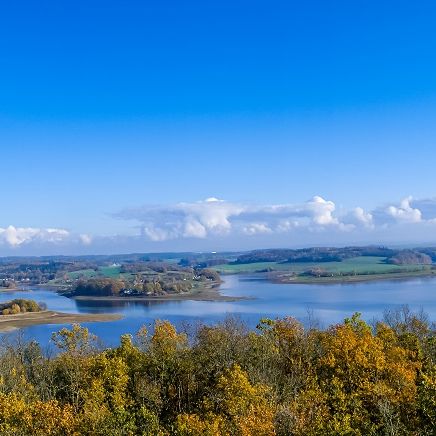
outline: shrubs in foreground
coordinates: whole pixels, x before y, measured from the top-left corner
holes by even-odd
[[[385,315],[385,320],[371,327],[356,315],[326,330],[305,329],[296,319],[262,320],[256,331],[250,331],[237,321],[230,319],[214,327],[201,326],[188,336],[166,321],[157,321],[151,334],[144,328],[134,337],[123,335],[120,347],[101,350],[97,345],[96,338],[85,328],[75,325],[70,329],[63,328],[52,336],[59,353],[53,357],[45,357],[36,343],[4,344],[0,349],[0,435],[177,435],[181,436],[356,435],[432,435],[436,424],[436,350],[435,331],[423,318],[404,311]]]

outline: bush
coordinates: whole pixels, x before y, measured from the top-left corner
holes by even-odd
[[[33,300],[19,299],[15,299],[11,301],[1,304],[0,305],[0,310],[3,315],[7,315],[23,313],[30,312],[38,312],[46,308],[41,307],[38,303]]]

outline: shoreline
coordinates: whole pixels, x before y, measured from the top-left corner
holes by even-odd
[[[0,315],[0,333],[6,333],[21,328],[35,325],[54,324],[69,324],[87,322],[96,322],[115,321],[120,319],[123,317],[118,314],[80,314],[59,312],[50,310],[45,310],[47,311],[22,313],[14,315]]]
[[[68,297],[75,300],[84,301],[134,301],[138,302],[155,301],[184,301],[188,300],[195,301],[207,301],[214,302],[212,301],[230,302],[250,299],[248,297],[228,296],[223,295],[216,289],[204,289],[184,294],[177,294],[157,296],[74,296]]]
[[[275,284],[315,285],[344,284],[351,284],[381,281],[403,281],[412,280],[416,278],[436,278],[436,270],[424,270],[420,271],[399,272],[391,273],[367,274],[348,276],[308,277],[293,277],[279,271],[267,273],[262,272],[248,273],[223,274],[223,279],[219,285],[215,283],[200,289],[195,289],[183,294],[171,294],[155,296],[140,295],[132,296],[98,296],[86,295],[74,296],[70,295],[61,287],[50,284],[34,285],[35,288],[46,288],[51,289],[59,295],[79,301],[126,302],[130,301],[135,302],[205,301],[212,302],[233,302],[253,299],[252,297],[242,296],[230,296],[222,295],[220,291],[220,284],[225,280],[225,276],[248,276],[255,280],[263,280]],[[15,289],[12,291],[22,291],[23,289]],[[0,333],[1,331],[1,321],[0,323]]]
[[[406,272],[362,275],[348,276],[320,277],[319,278],[313,277],[306,278],[298,277],[293,278],[284,276],[283,278],[277,277],[266,277],[266,280],[276,284],[340,284],[357,283],[377,281],[393,281],[410,280],[416,278],[436,278],[436,271],[416,271],[414,272]]]
[[[251,299],[250,297],[238,296],[227,296],[220,293],[220,285],[225,281],[221,280],[220,282],[214,282],[206,284],[202,287],[196,287],[187,292],[179,294],[168,294],[155,296],[151,295],[147,295],[119,296],[121,295],[109,296],[81,295],[71,295],[71,290],[63,287],[52,284],[34,285],[35,288],[44,288],[51,289],[59,295],[79,301],[133,301],[137,302],[156,301],[202,301],[232,302],[237,301]]]

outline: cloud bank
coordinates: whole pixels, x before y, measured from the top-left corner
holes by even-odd
[[[10,225],[4,228],[0,227],[0,246],[6,246],[15,250],[27,246],[48,246],[67,247],[73,245],[90,245],[92,242],[92,236],[85,234],[76,235],[65,229],[59,228],[17,227]]]
[[[12,247],[16,247],[33,242],[58,243],[64,241],[70,237],[70,233],[66,229],[50,228],[44,229],[29,227],[16,227],[11,225],[5,228],[0,228],[0,244],[6,244]]]
[[[106,236],[90,233],[75,233],[62,228],[17,227],[12,225],[0,228],[0,246],[2,253],[78,253],[152,251],[228,250],[238,250],[277,246],[368,244],[436,243],[436,199],[415,199],[409,196],[396,203],[389,203],[371,210],[366,210],[358,205],[347,210],[338,207],[333,200],[317,195],[303,203],[261,204],[250,204],[231,202],[212,197],[196,202],[183,202],[167,205],[144,206],[122,210],[111,217],[124,222],[125,232]]]
[[[247,205],[229,202],[212,197],[205,200],[193,203],[182,203],[166,206],[146,206],[138,208],[125,210],[116,214],[117,218],[139,221],[142,234],[153,241],[162,241],[183,238],[206,238],[210,236],[223,236],[233,232],[247,235],[266,234],[287,231],[302,226],[312,228],[345,226],[334,215],[335,205],[332,201],[328,201],[319,196],[315,196],[309,201],[303,204],[260,205]]]
[[[189,238],[202,239],[232,235],[254,236],[259,235],[282,235],[288,233],[304,233],[355,234],[361,236],[385,232],[389,229],[397,229],[406,225],[430,225],[436,223],[436,199],[415,200],[411,197],[406,197],[397,204],[390,204],[368,211],[359,206],[349,210],[338,212],[335,202],[315,195],[312,199],[300,204],[290,203],[266,205],[253,205],[229,202],[212,197],[202,201],[162,206],[146,206],[123,210],[115,215],[119,219],[136,221],[144,238],[155,242]]]

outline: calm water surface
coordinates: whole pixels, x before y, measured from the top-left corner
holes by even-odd
[[[275,318],[291,315],[305,322],[309,315],[319,321],[321,328],[340,321],[357,311],[362,312],[364,318],[368,320],[381,317],[384,310],[406,304],[415,310],[423,309],[429,315],[431,320],[436,320],[436,278],[399,281],[384,281],[350,284],[304,285],[275,284],[247,276],[239,276],[224,276],[225,282],[221,287],[221,291],[224,295],[254,297],[251,299],[232,302],[172,301],[135,302],[131,301],[111,302],[93,302],[77,301],[60,296],[51,290],[38,289],[22,292],[1,292],[0,301],[6,301],[15,298],[28,298],[47,303],[48,309],[74,313],[119,313],[123,316],[122,320],[100,323],[86,323],[93,333],[99,336],[107,346],[119,344],[119,336],[124,333],[136,333],[142,325],[151,325],[155,319],[167,319],[179,326],[186,323],[216,323],[230,314],[237,315],[251,327],[255,327],[261,317]],[[35,338],[42,344],[47,344],[52,332],[60,329],[62,325],[40,325],[23,329],[27,338]]]

